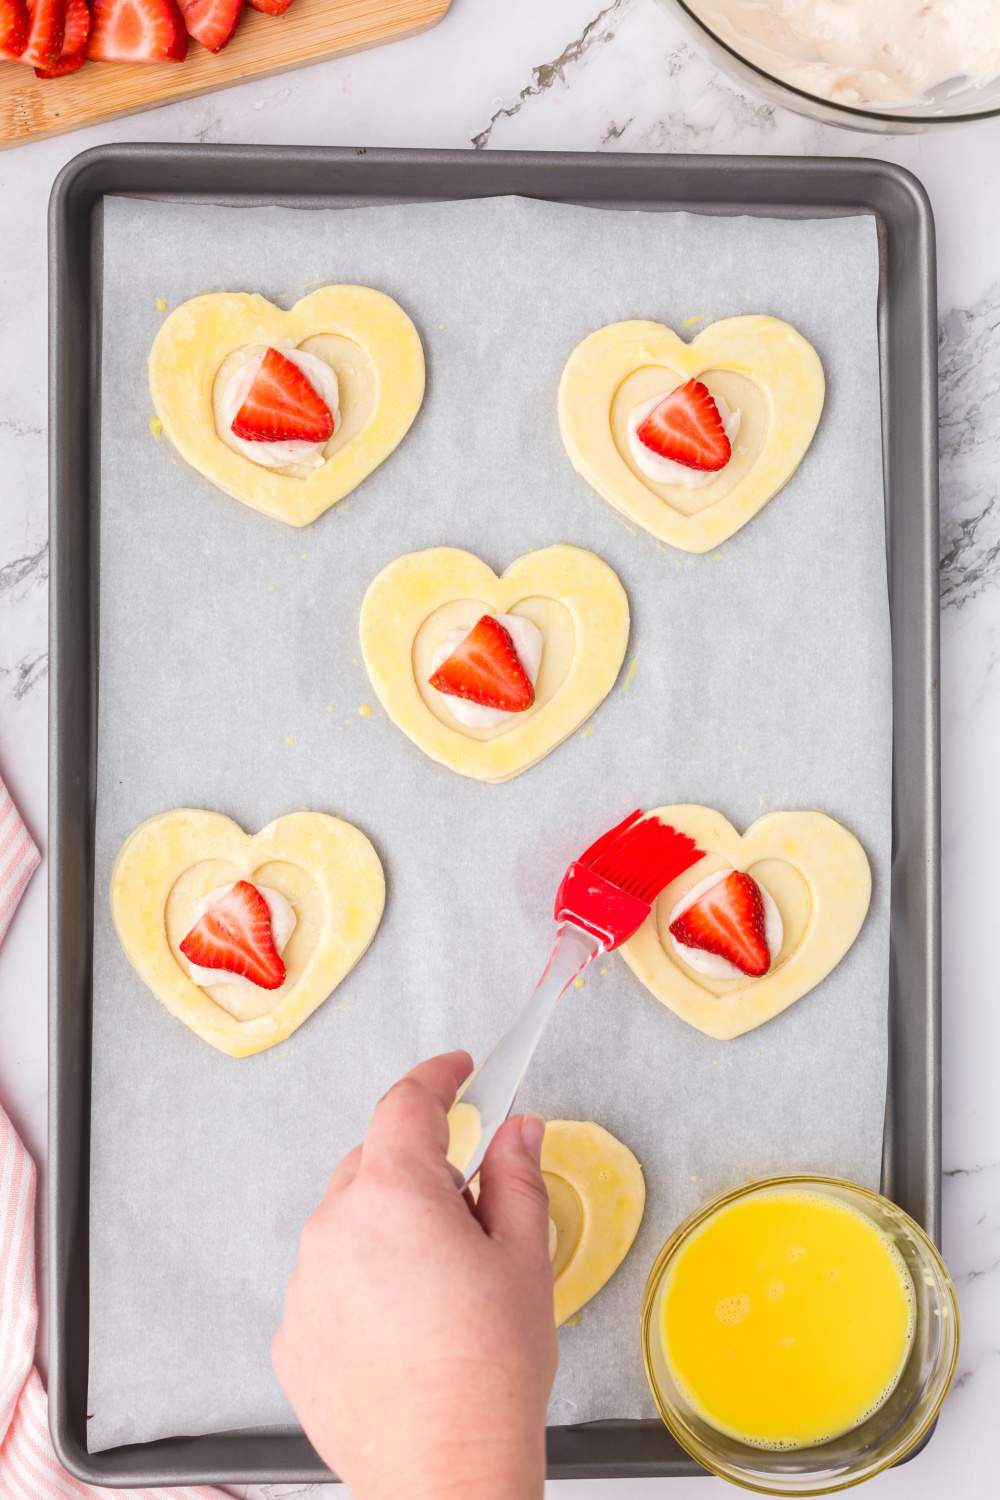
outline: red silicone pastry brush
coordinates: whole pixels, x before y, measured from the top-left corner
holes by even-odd
[[[468,1182],[477,1173],[492,1137],[506,1119],[545,1026],[561,994],[598,954],[612,950],[631,938],[648,916],[662,889],[704,856],[690,837],[638,809],[594,843],[566,871],[556,897],[554,915],[559,928],[549,960],[531,998],[509,1030],[466,1083],[455,1102],[478,1112],[478,1137],[473,1155],[460,1165]],[[476,1132],[463,1130],[463,1140]]]

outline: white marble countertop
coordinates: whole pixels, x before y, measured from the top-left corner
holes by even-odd
[[[98,141],[137,140],[685,152],[793,153],[887,157],[916,171],[930,192],[937,219],[941,318],[941,559],[944,858],[944,1061],[945,1251],[959,1287],[964,1318],[960,1374],[933,1441],[915,1462],[872,1483],[880,1500],[930,1500],[946,1493],[974,1500],[997,1494],[992,1443],[1000,1392],[1000,1009],[991,993],[989,949],[997,920],[991,862],[1000,843],[1000,668],[1000,196],[995,192],[1000,120],[916,137],[875,137],[818,126],[753,98],[715,69],[651,0],[579,0],[455,0],[449,18],[428,34],[391,47],[244,86],[113,124],[6,152],[0,159],[0,200],[4,205],[0,283],[3,359],[0,377],[0,768],[40,843],[45,843],[47,634],[45,213],[51,178],[68,158]],[[45,1159],[45,873],[34,880],[0,956],[0,1094],[39,1162]],[[723,1493],[718,1481],[571,1482],[549,1488],[563,1500],[586,1496],[630,1500],[661,1492],[675,1500]],[[245,1491],[257,1500],[282,1490]]]

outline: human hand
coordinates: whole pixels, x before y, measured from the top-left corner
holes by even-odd
[[[468,1053],[454,1052],[425,1061],[389,1090],[376,1108],[365,1142],[340,1161],[320,1206],[306,1223],[273,1350],[275,1371],[313,1446],[360,1500],[495,1500],[532,1500],[544,1492],[544,1418],[557,1360],[548,1241],[548,1200],[539,1164],[544,1122],[533,1116],[511,1118],[493,1140],[481,1170],[478,1203],[462,1192],[460,1174],[447,1162],[449,1107],[472,1066]]]

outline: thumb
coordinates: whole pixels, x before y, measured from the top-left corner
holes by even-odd
[[[544,1122],[538,1115],[515,1116],[507,1121],[493,1139],[480,1170],[480,1192],[477,1207],[478,1218],[487,1234],[548,1262],[548,1196],[540,1166]]]

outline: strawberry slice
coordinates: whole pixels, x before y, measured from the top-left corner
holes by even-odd
[[[679,943],[723,957],[749,977],[761,977],[770,970],[771,957],[766,938],[766,922],[763,898],[759,884],[745,872],[734,871],[708,890],[671,924],[669,930]]]
[[[249,5],[259,12],[271,15],[281,15],[288,9],[293,0],[248,0]]]
[[[9,60],[19,60],[27,45],[30,31],[30,18],[25,0],[0,0],[0,57]]]
[[[188,33],[214,54],[221,51],[232,38],[243,9],[243,0],[178,0]]]
[[[188,40],[182,16],[175,0],[92,0],[92,23],[86,53],[89,59],[106,62],[153,62],[183,59],[187,55]]]
[[[271,442],[294,440],[323,443],[329,440],[334,430],[334,419],[330,409],[298,365],[274,348],[269,346],[251,386],[231,425],[231,430],[236,436],[248,441]]]
[[[35,67],[36,75],[41,78],[50,78],[64,76],[78,69],[85,62],[85,51],[91,23],[90,10],[86,0],[67,0],[66,17],[62,53],[56,62],[48,67]]]
[[[36,67],[34,70],[37,77],[41,79],[54,79],[73,73],[83,66],[87,59],[85,51],[81,51],[73,54],[65,53],[52,65],[46,68]]]
[[[732,448],[716,402],[705,385],[696,379],[690,379],[663,398],[636,428],[636,436],[642,444],[658,455],[693,469],[706,472],[721,470],[731,460]]]
[[[285,966],[274,944],[270,908],[260,891],[248,881],[237,881],[230,891],[202,915],[180,944],[180,951],[195,965],[242,976],[263,989],[272,990],[281,986],[286,976]]]
[[[19,59],[23,63],[45,68],[56,64],[62,53],[66,18],[66,0],[28,0],[30,23],[27,43]]]
[[[521,712],[531,707],[535,697],[533,685],[522,664],[509,631],[494,616],[484,615],[429,679],[430,685],[439,691],[483,705],[509,712]]]

